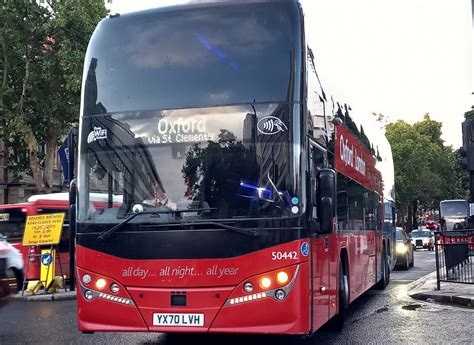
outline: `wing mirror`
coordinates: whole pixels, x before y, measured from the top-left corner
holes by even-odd
[[[317,214],[320,225],[319,234],[327,234],[332,232],[333,228],[333,220],[335,216],[335,196],[336,186],[335,171],[331,169],[323,169],[318,172],[317,177],[318,188],[317,195]]]

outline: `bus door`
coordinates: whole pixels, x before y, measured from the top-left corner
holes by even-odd
[[[327,322],[329,317],[330,275],[329,269],[330,265],[330,254],[329,247],[330,235],[319,235],[317,231],[318,224],[317,221],[317,181],[316,177],[319,170],[326,166],[326,150],[314,142],[310,141],[309,150],[310,190],[311,208],[311,227],[310,231],[311,245],[312,288],[313,318],[313,329],[317,329]]]

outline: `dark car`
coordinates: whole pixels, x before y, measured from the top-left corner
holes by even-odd
[[[396,229],[396,267],[407,270],[410,267],[414,267],[414,248],[408,236],[402,228],[398,227]]]
[[[6,258],[0,258],[0,298],[7,296],[10,292],[9,283],[9,278],[7,277],[6,270]]]

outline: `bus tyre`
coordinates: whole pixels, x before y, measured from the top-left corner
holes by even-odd
[[[384,290],[387,286],[389,284],[390,278],[390,270],[387,262],[386,253],[385,247],[383,247],[382,252],[382,265],[381,270],[382,268],[382,276],[380,280],[376,285],[375,288],[380,290]]]
[[[339,278],[338,301],[338,311],[337,315],[335,315],[331,321],[331,326],[334,330],[339,331],[343,330],[345,320],[347,315],[347,312],[349,304],[349,293],[348,278],[344,270],[342,261],[341,259],[339,267]]]

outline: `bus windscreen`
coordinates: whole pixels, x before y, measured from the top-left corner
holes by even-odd
[[[440,208],[441,216],[444,217],[467,217],[468,215],[469,210],[468,209],[468,205],[466,201],[458,200],[460,201],[451,201],[441,202],[440,204]]]

